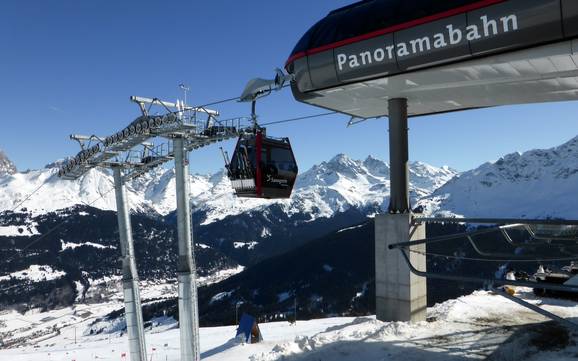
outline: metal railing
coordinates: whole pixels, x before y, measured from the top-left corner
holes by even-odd
[[[540,308],[521,299],[506,293],[495,287],[506,286],[514,286],[562,292],[569,292],[578,294],[578,285],[527,280],[516,280],[470,276],[447,273],[437,273],[417,269],[412,263],[408,253],[415,252],[428,256],[435,256],[444,257],[444,255],[412,250],[413,246],[430,244],[459,239],[465,239],[475,252],[485,258],[474,258],[463,256],[445,255],[445,257],[478,261],[501,262],[540,262],[569,261],[578,260],[578,247],[572,253],[567,250],[578,246],[578,220],[538,219],[459,218],[444,218],[416,217],[412,220],[413,224],[434,223],[466,224],[475,225],[495,225],[491,227],[454,234],[433,237],[406,242],[393,243],[389,245],[389,250],[398,250],[412,273],[418,276],[433,279],[480,284],[493,291],[519,304],[554,320],[561,322],[567,326],[578,328],[578,324],[571,322]],[[541,246],[553,249],[566,257],[543,257],[538,254],[519,255],[514,252],[508,253],[483,250],[476,238],[481,235],[487,235],[492,233],[499,234],[506,243],[517,248]],[[515,242],[509,232],[514,229],[527,233],[528,237],[525,242]]]

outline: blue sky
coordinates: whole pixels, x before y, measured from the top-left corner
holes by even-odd
[[[173,100],[182,95],[177,85],[182,82],[190,85],[189,103],[200,104],[239,95],[247,81],[254,77],[272,77],[274,68],[282,66],[299,37],[314,23],[329,11],[352,1],[318,0],[271,1],[267,0],[237,1],[224,0],[150,1],[4,0],[1,5],[0,18],[0,146],[20,169],[37,168],[78,151],[78,146],[67,138],[70,133],[108,135],[123,127],[138,115],[138,108],[127,100],[131,94]],[[466,170],[510,152],[558,145],[578,134],[578,102],[505,107],[410,119],[410,158],[436,165],[449,165],[460,170]],[[348,129],[346,116],[331,116],[269,127],[269,135],[290,137],[302,171],[339,153],[345,153],[354,158],[364,158],[369,154],[387,160],[388,152],[386,119],[371,120]],[[295,102],[286,89],[263,100],[258,109],[263,122],[326,111]],[[191,154],[192,172],[214,172],[223,165],[217,145]],[[250,113],[249,104],[231,103],[216,107],[225,118]],[[222,146],[231,150],[233,144],[229,141]]]

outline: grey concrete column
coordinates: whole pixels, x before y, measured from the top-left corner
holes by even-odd
[[[121,247],[122,273],[123,292],[125,308],[125,316],[129,341],[130,361],[147,361],[141,303],[138,282],[138,276],[135,259],[130,217],[123,177],[121,167],[114,167],[113,169],[119,233]]]
[[[422,321],[426,319],[427,296],[426,279],[412,274],[399,249],[387,249],[390,244],[426,238],[425,225],[411,226],[411,214],[384,214],[375,216],[375,258],[376,316],[379,321]],[[426,258],[424,254],[410,252],[409,255],[413,265],[420,270],[426,271]],[[425,252],[425,244],[411,247],[411,251]]]
[[[408,126],[407,99],[401,98],[395,99],[390,99],[388,103],[389,121],[389,143],[390,165],[390,202],[388,211],[393,214],[400,213],[410,213],[409,194],[408,155]]]
[[[408,122],[407,99],[397,98],[389,100],[389,140],[390,162],[390,202],[388,210],[389,214],[375,216],[375,258],[376,314],[378,319],[384,321],[420,321],[426,318],[427,296],[426,279],[413,275],[398,249],[391,250],[387,247],[391,244],[425,238],[425,225],[411,226],[411,210],[409,201],[408,142]],[[409,256],[414,266],[421,270],[425,270],[426,262],[425,255],[410,252]],[[425,251],[425,245],[411,247],[411,251]]]
[[[193,245],[189,190],[189,174],[183,138],[178,137],[174,139],[173,145],[175,157],[176,192],[177,200],[177,210],[178,244],[179,256],[177,268],[178,276],[178,295],[181,361],[200,361],[198,303],[196,281],[196,270]]]

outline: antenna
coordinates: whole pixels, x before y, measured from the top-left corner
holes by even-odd
[[[187,103],[187,92],[190,91],[190,87],[184,84],[185,83],[180,83],[179,86],[180,89],[183,90],[184,94],[184,104],[186,107]]]

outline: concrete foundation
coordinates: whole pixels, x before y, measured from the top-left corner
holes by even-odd
[[[375,257],[376,315],[378,320],[385,321],[409,321],[416,322],[426,320],[427,292],[426,279],[412,274],[403,257],[398,249],[389,250],[388,245],[395,243],[404,242],[426,238],[425,225],[414,226],[410,224],[412,216],[409,212],[402,214],[384,214],[375,216]],[[426,271],[426,258],[424,254],[410,252],[409,256],[414,266],[420,270]],[[410,249],[425,253],[425,245],[417,245]]]

